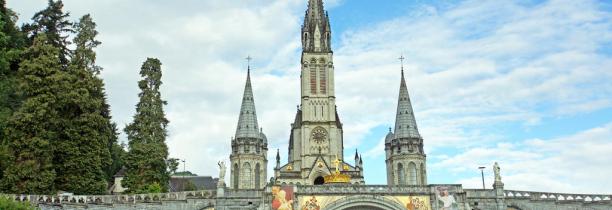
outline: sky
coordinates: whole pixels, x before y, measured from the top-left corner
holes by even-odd
[[[404,55],[407,82],[420,133],[424,139],[429,184],[458,183],[467,188],[482,188],[479,166],[484,166],[486,188],[492,188],[494,162],[499,162],[505,189],[573,193],[612,193],[612,166],[612,14],[612,3],[604,1],[574,0],[524,1],[495,0],[451,1],[398,0],[390,1],[349,0],[326,0],[325,5],[331,19],[338,109],[344,128],[345,159],[351,164],[356,149],[363,155],[366,184],[386,184],[384,160],[384,137],[394,122],[400,79],[400,55]],[[138,98],[139,68],[147,57],[159,58],[163,65],[162,97],[169,102],[165,109],[169,123],[167,143],[171,157],[186,159],[187,170],[203,175],[218,176],[216,161],[223,160],[229,163],[230,141],[235,132],[246,75],[246,56],[253,57],[251,74],[259,123],[269,140],[268,176],[272,175],[277,147],[281,152],[281,163],[285,164],[290,128],[299,101],[300,31],[307,0],[164,1],[160,0],[64,0],[65,10],[70,12],[72,21],[89,12],[97,23],[101,44],[97,52],[114,120],[122,128],[131,121]],[[8,0],[7,5],[19,14],[21,23],[29,22],[33,14],[46,6],[47,0]]]

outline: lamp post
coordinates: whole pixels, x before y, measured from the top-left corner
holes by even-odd
[[[484,174],[483,170],[487,167],[480,166],[479,168],[481,171],[482,181],[482,185],[483,189],[485,189]]]
[[[185,191],[185,185],[184,187],[186,180],[185,181],[186,167],[186,159],[181,160],[183,163],[184,169],[182,175],[181,190],[184,191]]]

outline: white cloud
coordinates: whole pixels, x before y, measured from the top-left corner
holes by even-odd
[[[590,129],[568,136],[545,140],[537,139],[532,139],[513,144],[499,144],[494,147],[477,147],[469,149],[461,154],[445,158],[441,161],[429,166],[435,168],[445,168],[451,171],[472,171],[479,166],[488,166],[487,172],[491,170],[492,163],[498,161],[502,170],[502,179],[507,189],[552,192],[583,193],[610,193],[612,186],[607,180],[612,171],[610,167],[609,151],[612,151],[612,123],[603,126]],[[459,180],[466,188],[481,188],[481,181],[479,175]],[[492,173],[487,173],[486,182],[489,189],[493,181]]]

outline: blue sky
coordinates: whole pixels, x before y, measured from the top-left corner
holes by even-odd
[[[363,155],[367,184],[386,184],[382,140],[393,123],[399,88],[399,55],[405,55],[407,81],[420,131],[425,140],[429,183],[462,183],[467,189],[481,186],[478,166],[485,166],[486,185],[490,188],[492,183],[492,166],[495,161],[500,163],[503,179],[508,189],[592,193],[612,193],[609,181],[612,144],[612,4],[602,1],[578,0],[520,1],[411,1],[330,0],[325,2],[331,18],[335,56],[337,101],[345,132],[345,157],[351,163],[356,147]],[[90,12],[98,25],[102,44],[98,51],[98,62],[102,67],[114,118],[121,127],[130,121],[137,98],[138,69],[146,57],[159,57],[164,65],[164,86],[161,92],[169,102],[166,112],[171,122],[168,141],[171,156],[188,159],[187,169],[203,175],[217,175],[216,161],[229,158],[229,140],[234,132],[245,75],[245,56],[255,57],[252,77],[259,120],[270,142],[270,151],[281,150],[281,155],[286,153],[289,126],[299,102],[299,32],[306,4],[304,0],[226,1],[190,1],[173,2],[136,0],[124,1],[65,0],[65,5],[73,19]],[[8,0],[8,6],[20,13],[22,23],[46,5],[46,0]],[[269,161],[276,153],[270,152]]]

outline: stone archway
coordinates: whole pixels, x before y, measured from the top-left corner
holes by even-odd
[[[360,196],[353,196],[345,197],[334,202],[327,206],[322,210],[404,210],[407,209],[400,204],[390,199],[385,198],[381,196],[369,195],[362,195]]]

